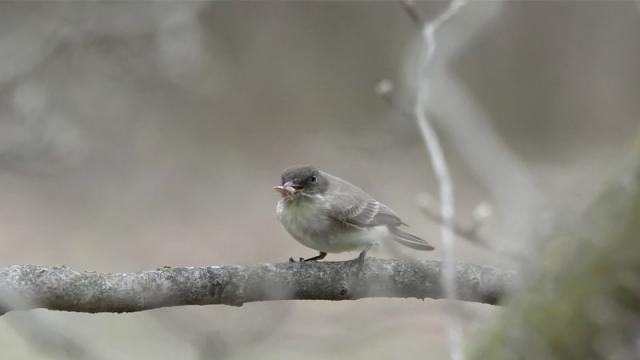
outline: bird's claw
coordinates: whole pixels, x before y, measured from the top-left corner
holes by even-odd
[[[301,262],[299,263],[305,262],[305,259],[302,257],[298,258],[300,259],[296,261],[293,257],[290,257],[289,259],[289,263],[296,263]]]
[[[358,274],[359,276],[363,274],[365,266],[365,259],[364,257],[360,257],[355,260],[358,262]]]
[[[359,256],[353,260],[357,263],[357,273],[359,277],[363,274],[365,266],[366,258],[367,251],[369,250],[370,246],[369,246],[359,254]]]

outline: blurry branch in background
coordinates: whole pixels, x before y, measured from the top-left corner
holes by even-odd
[[[492,114],[478,95],[486,92],[497,84],[485,83],[478,89],[469,80],[467,67],[462,65],[473,60],[475,55],[488,50],[484,48],[486,36],[496,32],[495,24],[503,20],[506,14],[503,10],[509,2],[486,2],[470,2],[458,16],[455,23],[438,32],[438,54],[434,57],[429,69],[429,81],[430,87],[428,113],[440,134],[445,135],[448,142],[473,176],[474,181],[483,188],[484,197],[490,200],[498,221],[487,222],[484,230],[492,237],[487,239],[500,254],[515,254],[517,259],[527,259],[531,247],[535,248],[536,240],[548,236],[553,224],[566,210],[541,190],[540,173],[531,171],[530,165],[511,146],[499,130],[499,119],[495,117],[498,113]],[[415,60],[409,60],[406,74],[410,76],[409,83],[415,83]],[[406,11],[418,11],[413,7],[407,7]]]
[[[453,232],[460,237],[472,243],[491,250],[491,245],[486,239],[482,238],[479,232],[485,221],[491,214],[491,207],[485,203],[481,203],[476,206],[472,214],[473,218],[473,222],[469,225],[465,226],[458,222],[454,222],[453,227]],[[436,223],[443,223],[443,219],[441,215],[437,210],[437,203],[429,193],[419,193],[417,199],[418,204],[424,215],[425,215]]]
[[[352,300],[371,297],[430,298],[439,299],[444,297],[441,276],[443,265],[440,261],[405,261],[368,258],[364,271],[359,272],[358,261],[331,262],[284,263],[240,266],[178,267],[166,267],[155,270],[135,273],[115,273],[79,272],[64,266],[51,267],[30,265],[16,265],[0,270],[0,304],[2,313],[13,310],[24,310],[36,308],[92,313],[103,312],[133,312],[169,306],[221,304],[237,306],[250,302],[280,300]],[[516,273],[490,267],[471,264],[456,264],[455,275],[460,300],[492,304],[499,304],[515,285]]]
[[[418,84],[413,112],[414,117],[424,141],[438,185],[440,205],[440,230],[443,247],[444,263],[442,275],[445,295],[450,302],[448,306],[449,321],[447,325],[450,353],[452,360],[462,360],[464,356],[464,338],[462,330],[462,315],[453,302],[458,297],[456,283],[454,246],[455,242],[454,232],[455,218],[454,185],[449,172],[447,162],[439,139],[426,114],[429,102],[430,82],[426,72],[429,67],[435,54],[437,44],[435,35],[439,28],[452,18],[466,2],[466,0],[452,0],[446,10],[432,21],[426,22],[422,19],[415,7],[415,2],[410,0],[402,0],[401,4],[411,20],[418,26],[423,42],[420,48],[421,54],[417,64]]]
[[[490,242],[480,236],[478,233],[487,218],[491,216],[491,206],[485,203],[481,203],[476,206],[473,213],[474,223],[470,226],[465,226],[454,220],[452,226],[452,231],[461,238],[474,244],[493,251],[500,252],[492,246]],[[420,208],[427,217],[439,224],[444,225],[444,219],[441,213],[439,203],[430,194],[424,193],[418,194],[417,201]],[[390,107],[405,117],[413,121],[416,119],[413,113],[399,107],[392,97],[393,87],[393,83],[387,79],[383,79],[376,87],[375,91]]]
[[[490,204],[484,203],[477,204],[473,211],[472,216],[474,222],[469,226],[465,226],[454,220],[452,226],[453,233],[465,240],[473,244],[494,252],[503,255],[516,259],[522,259],[518,254],[511,252],[506,252],[495,247],[486,239],[481,236],[479,232],[487,219],[492,216],[492,208]],[[415,121],[415,114],[397,105],[393,98],[393,84],[389,79],[384,79],[378,83],[375,89],[376,94],[386,102],[391,108],[410,120]],[[427,217],[439,224],[444,225],[444,219],[440,210],[440,206],[437,201],[428,193],[420,193],[417,197],[418,206]]]
[[[525,259],[522,255],[516,252],[498,248],[480,234],[480,232],[487,219],[492,216],[492,207],[488,203],[482,202],[475,206],[472,212],[472,223],[468,225],[463,225],[458,222],[454,222],[453,231],[459,237],[475,245],[495,253],[524,263]],[[418,204],[422,212],[430,219],[438,223],[442,223],[443,219],[437,210],[437,204],[431,195],[427,193],[419,193],[417,200]]]

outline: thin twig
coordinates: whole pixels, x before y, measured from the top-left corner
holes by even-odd
[[[523,263],[525,259],[522,255],[516,252],[500,249],[495,246],[488,240],[478,234],[477,227],[470,226],[466,227],[457,222],[454,221],[453,232],[462,239],[467,241],[470,243],[495,253]],[[437,223],[442,224],[443,220],[440,214],[426,206],[420,206],[421,211],[429,218]]]
[[[407,15],[420,30],[422,30],[422,26],[423,28],[425,22],[422,18],[422,17],[417,10],[415,6],[415,1],[409,0],[401,0],[400,3],[407,14]]]
[[[495,253],[512,259],[521,262],[525,260],[524,256],[516,252],[498,248],[493,245],[492,242],[482,237],[477,232],[479,227],[475,226],[465,226],[454,220],[452,231],[462,239],[474,245],[478,246]],[[385,79],[380,82],[376,88],[376,92],[378,96],[387,103],[389,107],[397,112],[402,116],[412,121],[417,121],[414,113],[398,105],[397,101],[393,99],[393,85],[389,80]],[[420,209],[428,218],[443,226],[443,219],[439,211],[423,204],[419,204]]]
[[[477,228],[472,226],[466,227],[457,222],[454,222],[452,229],[455,234],[461,238],[471,243],[489,250],[496,250],[488,241],[477,234]],[[420,206],[420,210],[424,213],[423,214],[435,222],[442,225],[444,221],[440,213],[426,206]]]
[[[440,141],[435,131],[427,118],[426,109],[428,86],[429,82],[425,74],[435,54],[436,47],[435,32],[458,11],[467,2],[464,0],[452,0],[449,6],[444,12],[431,22],[423,23],[412,2],[402,2],[406,12],[413,21],[420,24],[425,48],[422,54],[422,60],[418,63],[419,69],[418,86],[414,109],[414,114],[419,128],[425,143],[438,184],[440,201],[440,214],[442,221],[440,228],[444,255],[443,280],[446,297],[450,300],[454,300],[458,297],[455,278],[454,249],[455,239],[453,235],[455,211],[454,206],[454,187]],[[464,356],[464,342],[462,330],[462,317],[451,302],[449,308],[450,321],[448,326],[449,342],[452,360],[462,360]]]

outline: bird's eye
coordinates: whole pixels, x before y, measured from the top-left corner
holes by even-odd
[[[311,179],[311,180],[313,183],[317,182],[317,176],[313,175]]]

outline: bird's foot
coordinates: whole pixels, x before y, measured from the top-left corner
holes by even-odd
[[[305,259],[301,257],[300,256],[299,261],[296,261],[291,257],[289,260],[290,263],[301,262],[309,262],[313,261],[314,262],[325,258],[327,254],[326,252],[320,252],[317,256]]]
[[[353,261],[357,262],[357,269],[358,276],[362,275],[365,267],[366,257],[367,252],[370,248],[372,246],[369,246],[363,250],[359,255],[358,257],[353,260]]]
[[[289,258],[289,263],[300,263],[305,262],[305,259],[302,257],[299,258],[299,260],[296,260],[292,257]]]
[[[365,265],[366,257],[364,252],[362,252],[358,257],[356,260],[358,263],[358,275],[360,275],[363,273]]]

